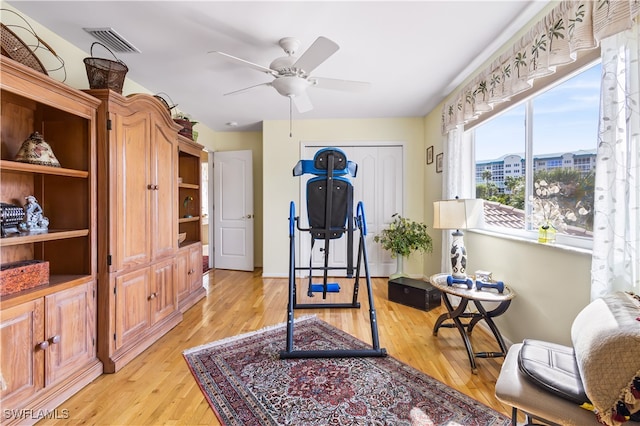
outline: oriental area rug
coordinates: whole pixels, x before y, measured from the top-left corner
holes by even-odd
[[[275,326],[186,350],[183,354],[192,373],[218,418],[223,425],[393,425],[451,425],[510,425],[510,420],[496,411],[401,362],[390,356],[367,358],[281,359],[278,353],[286,347],[286,324]],[[371,348],[367,344],[335,328],[318,318],[313,316],[296,319],[294,330],[294,350],[353,349]]]

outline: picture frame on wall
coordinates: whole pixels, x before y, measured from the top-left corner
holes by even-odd
[[[426,164],[432,164],[434,160],[433,154],[434,152],[434,148],[435,147],[431,146],[427,148],[426,153]]]
[[[443,169],[443,153],[439,153],[436,157],[436,173],[441,173]]]

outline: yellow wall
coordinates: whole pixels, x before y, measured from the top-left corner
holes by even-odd
[[[294,120],[293,125],[293,137],[289,138],[289,121],[266,121],[263,126],[264,169],[263,191],[265,195],[264,212],[263,272],[264,276],[286,277],[288,273],[288,249],[289,245],[288,228],[289,204],[294,200],[298,212],[300,203],[300,179],[292,177],[292,169],[300,158],[301,142],[380,141],[406,142],[405,186],[406,192],[404,209],[405,215],[415,220],[424,220],[424,186],[423,181],[425,162],[423,118],[399,118],[392,119],[316,120]],[[421,256],[413,256],[405,267],[408,274],[420,274],[423,268]]]

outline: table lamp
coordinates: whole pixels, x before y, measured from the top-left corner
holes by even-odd
[[[467,255],[464,245],[462,229],[480,228],[484,226],[484,200],[480,199],[459,199],[457,196],[456,199],[439,201],[434,202],[434,229],[452,229],[456,231],[452,233],[453,239],[451,250],[452,277],[454,282],[463,283],[467,283],[466,267],[467,263]]]

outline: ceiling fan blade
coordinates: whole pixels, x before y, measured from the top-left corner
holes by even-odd
[[[274,75],[278,73],[276,71],[258,64],[253,63],[237,57],[228,54],[223,52],[217,51],[212,51],[208,53],[215,53],[223,56],[231,60],[259,71]]]
[[[307,112],[313,109],[310,99],[307,93],[305,92],[297,96],[294,96],[291,98],[296,107],[297,111],[301,113]]]
[[[331,56],[339,49],[339,45],[325,37],[320,36],[314,42],[299,58],[294,65],[294,67],[303,70],[306,75],[308,75],[318,66]]]
[[[312,87],[316,87],[326,89],[346,91],[353,92],[364,92],[370,90],[371,84],[367,82],[337,79],[327,78],[322,78],[310,77],[309,80],[313,82]]]
[[[224,94],[224,96],[231,95],[233,95],[245,92],[257,87],[262,86],[270,86],[273,84],[270,82],[266,82],[268,83],[263,83],[255,85],[245,88],[230,92]]]

